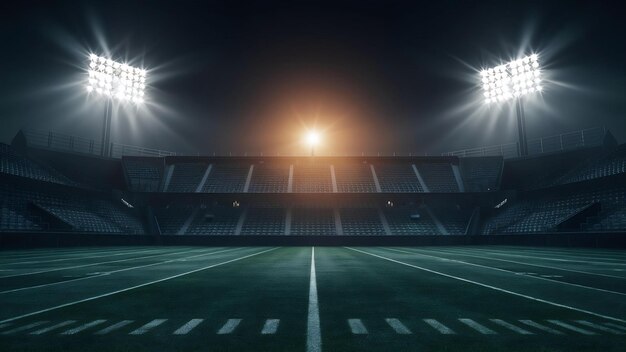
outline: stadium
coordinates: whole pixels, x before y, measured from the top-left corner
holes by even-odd
[[[35,94],[5,105],[0,160],[0,350],[10,351],[622,351],[626,340],[626,151],[623,118],[623,96],[616,98],[621,120],[585,117],[584,122],[552,131],[535,120],[544,105],[581,110],[575,102],[552,99],[564,90],[547,53],[531,50],[484,65],[468,74],[477,113],[510,120],[506,132],[460,126],[471,144],[446,143],[438,152],[426,133],[426,119],[409,139],[424,139],[424,146],[405,139],[400,120],[386,118],[385,126],[396,131],[388,138],[364,117],[360,121],[375,138],[366,138],[354,124],[339,133],[316,112],[315,122],[298,128],[282,151],[272,147],[279,130],[264,132],[272,118],[259,117],[256,126],[242,117],[223,118],[222,127],[204,131],[197,119],[175,115],[192,130],[172,130],[179,138],[198,139],[193,148],[175,152],[174,138],[142,139],[152,129],[114,127],[125,123],[148,124],[138,115],[165,116],[167,79],[159,86],[157,65],[122,59],[113,49],[81,51],[69,72],[78,70],[76,86],[62,86],[80,97],[66,113],[77,118],[60,127],[46,115],[61,105]],[[327,7],[309,18],[319,24],[359,12],[355,18],[383,18],[378,5],[351,5],[346,8]],[[571,11],[576,17],[588,10],[621,29],[624,25],[603,6]],[[300,12],[295,8],[274,7],[265,25]],[[212,10],[238,24],[246,17],[221,5]],[[379,152],[362,151],[334,140],[353,132],[361,150],[387,150]],[[61,15],[61,7],[39,5],[45,19]],[[452,122],[431,137],[441,141],[459,126]],[[16,8],[16,24],[28,21],[25,8]],[[478,144],[480,131],[498,143]],[[253,143],[256,134],[267,136],[261,147]],[[106,10],[95,5],[91,9],[111,20]],[[46,120],[24,115],[41,110]],[[206,15],[188,11],[189,22]],[[623,74],[614,80],[624,92]],[[390,152],[386,145],[411,147]],[[348,35],[330,24],[333,35]],[[244,42],[247,31],[232,36]],[[147,17],[172,10],[165,6]],[[84,130],[77,121],[91,120]],[[181,85],[199,85],[191,78]],[[19,76],[29,88],[30,77]],[[592,105],[596,114],[607,111]],[[12,41],[16,53],[23,47]],[[139,27],[151,28],[148,20]]]

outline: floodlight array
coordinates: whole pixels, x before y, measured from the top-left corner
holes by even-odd
[[[484,92],[485,102],[489,103],[505,101],[513,98],[517,98],[530,93],[542,91],[540,72],[540,67],[537,54],[533,54],[517,60],[492,68],[481,71],[481,81]]]
[[[89,93],[93,92],[124,101],[128,101],[138,104],[143,103],[146,78],[146,71],[142,69],[130,66],[126,64],[117,62],[107,58],[91,54],[88,72],[88,81],[86,89]]]

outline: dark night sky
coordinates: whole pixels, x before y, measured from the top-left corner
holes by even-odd
[[[300,140],[304,130],[312,126],[324,131],[322,152],[344,153],[373,152],[434,152],[516,141],[515,124],[507,109],[487,108],[480,100],[480,92],[475,89],[475,70],[522,54],[539,53],[546,72],[545,93],[526,102],[529,139],[596,126],[607,126],[621,143],[626,140],[626,27],[621,3],[604,1],[463,1],[405,2],[361,1],[349,2],[293,1],[285,4],[275,3],[152,1],[137,2],[21,1],[0,4],[0,35],[4,48],[0,57],[2,76],[0,88],[0,141],[8,143],[20,128],[52,130],[99,139],[102,121],[102,101],[96,97],[88,97],[82,84],[87,53],[105,54],[145,65],[150,74],[149,103],[140,110],[122,108],[114,121],[114,141],[205,155],[214,151],[304,153]]]

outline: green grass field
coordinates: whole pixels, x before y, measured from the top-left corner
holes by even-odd
[[[510,247],[279,247],[210,248],[202,247],[118,247],[17,250],[0,252],[0,351],[419,351],[626,351],[626,252],[616,250]]]

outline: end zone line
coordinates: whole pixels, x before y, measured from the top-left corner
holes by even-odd
[[[517,276],[521,276],[534,279],[548,281],[564,285],[577,287],[585,289],[594,290],[611,294],[626,296],[626,293],[608,290],[600,288],[577,284],[565,281],[556,280],[539,276],[529,275],[505,269],[479,264],[463,261],[462,260],[446,258],[422,253],[423,252],[410,251],[406,251],[387,247],[383,247],[385,249],[402,253],[419,255],[433,258],[442,259],[467,265],[479,267],[498,271],[510,273]],[[439,253],[438,251],[434,250]]]
[[[6,319],[0,321],[0,324],[32,316],[51,311],[70,306],[94,300],[143,287],[173,279],[198,272],[244,259],[265,253],[277,249],[278,247],[268,249],[258,252],[226,261],[200,268],[178,274],[164,278],[133,286],[99,295],[75,301],[55,306],[37,311]]]
[[[319,312],[316,278],[315,261],[315,252],[314,247],[312,247],[311,258],[310,281],[309,300],[307,326],[307,352],[322,352],[321,343],[321,334]]]
[[[450,278],[472,284],[505,293],[535,301],[583,313],[606,319],[624,323],[626,323],[626,320],[621,319],[605,315],[574,307],[538,298],[528,295],[504,289],[490,285],[444,273],[418,266],[396,260],[364,251],[348,247],[343,247],[348,249],[385,260],[434,274]]]

